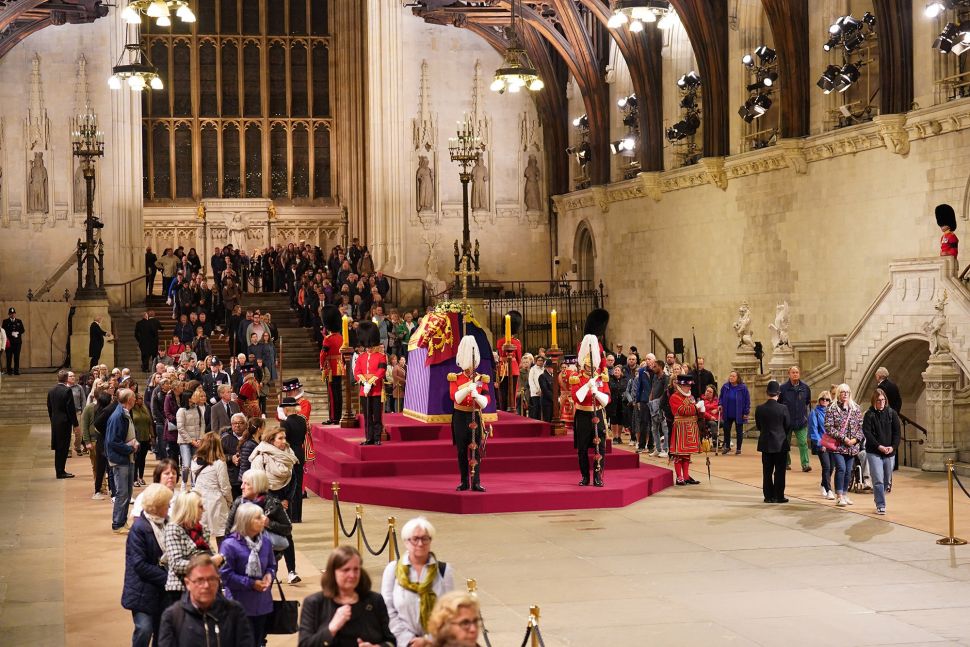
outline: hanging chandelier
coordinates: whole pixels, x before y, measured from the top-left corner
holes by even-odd
[[[108,85],[111,90],[120,90],[124,81],[132,91],[140,92],[148,87],[154,90],[162,90],[164,86],[157,69],[150,60],[147,54],[141,47],[139,43],[127,43],[124,50],[112,70],[112,75],[108,80]]]
[[[126,6],[122,9],[121,16],[124,21],[129,24],[139,24],[143,21],[140,14],[144,13],[147,17],[156,19],[156,25],[160,27],[167,27],[171,25],[171,15],[174,10],[176,16],[184,23],[192,23],[197,20],[189,5],[189,0],[129,0]]]
[[[544,83],[529,59],[528,54],[519,41],[516,29],[516,2],[513,0],[511,7],[511,17],[510,24],[506,31],[508,42],[505,52],[502,66],[495,71],[494,80],[490,86],[491,90],[503,95],[505,91],[517,94],[523,87],[533,92],[543,89]]]
[[[628,25],[628,29],[632,32],[639,32],[643,31],[645,23],[654,23],[658,29],[667,30],[674,26],[677,19],[676,13],[669,1],[661,0],[612,0],[612,14],[607,23],[608,29],[618,29],[624,25]]]

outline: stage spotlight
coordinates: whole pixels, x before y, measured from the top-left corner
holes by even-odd
[[[754,50],[763,65],[769,65],[776,60],[777,55],[775,50],[764,45],[762,45]]]
[[[831,93],[836,87],[836,83],[839,77],[840,69],[834,65],[829,65],[820,77],[817,83],[818,87],[823,90],[825,94]]]
[[[701,79],[699,75],[696,71],[691,71],[681,77],[677,82],[678,86],[683,89],[690,89],[695,88],[701,85]]]
[[[859,31],[845,38],[844,47],[847,52],[851,52],[857,49],[865,42],[866,38],[863,32]]]
[[[923,14],[928,18],[935,18],[947,9],[946,3],[939,1],[932,1],[927,3]]]
[[[871,29],[875,29],[876,23],[876,17],[872,13],[867,11],[864,14],[862,18],[862,22],[867,25]]]
[[[742,63],[745,67],[750,68],[754,68],[754,57],[749,53],[742,56]]]
[[[752,109],[756,114],[757,117],[765,114],[772,104],[771,99],[765,94],[758,94],[753,101]]]
[[[572,123],[574,127],[585,129],[588,129],[589,123],[588,117],[585,113],[579,117],[575,118]]]
[[[951,22],[946,24],[944,28],[931,47],[938,50],[942,53],[948,53],[952,50],[953,46],[962,36],[957,25]]]
[[[840,92],[844,92],[854,83],[859,79],[860,75],[859,68],[854,64],[846,63],[840,71],[837,81],[837,90]]]
[[[762,82],[765,87],[772,87],[776,82],[778,78],[778,74],[775,72],[769,72],[764,78]]]
[[[686,94],[682,99],[680,103],[680,108],[688,110],[696,108],[696,96],[692,94]]]
[[[841,39],[840,36],[836,34],[831,36],[827,42],[823,46],[823,51],[829,51],[840,43]]]
[[[748,102],[747,102],[739,108],[738,113],[741,118],[747,123],[750,123],[754,120],[755,116],[751,109],[748,106]]]

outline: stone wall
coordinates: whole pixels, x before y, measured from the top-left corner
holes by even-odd
[[[49,27],[26,39],[0,60],[0,163],[3,187],[0,194],[0,297],[23,299],[29,289],[36,290],[73,252],[78,238],[84,238],[84,191],[75,192],[76,159],[71,154],[70,119],[88,104],[98,117],[105,141],[105,156],[97,162],[95,213],[106,223],[103,232],[106,262],[105,280],[109,283],[123,282],[143,271],[141,200],[140,102],[137,95],[126,88],[112,94],[105,81],[125,42],[114,12],[92,24]],[[31,164],[39,153],[47,174],[46,200],[40,209],[28,199]],[[76,274],[71,268],[50,291],[57,298],[76,287]]]

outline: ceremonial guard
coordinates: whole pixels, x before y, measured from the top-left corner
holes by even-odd
[[[263,414],[260,408],[259,399],[259,385],[255,379],[255,375],[256,366],[247,364],[238,369],[243,376],[243,381],[238,392],[240,409],[249,419],[262,417]]]
[[[289,378],[283,381],[281,388],[281,396],[284,398],[289,397],[294,399],[299,413],[309,420],[311,413],[312,404],[304,397],[303,386],[299,378]],[[282,406],[277,408],[277,417],[280,422],[286,418],[286,414]]]
[[[511,310],[506,313],[510,323],[506,327],[508,336],[502,336],[495,345],[499,355],[499,362],[496,371],[498,382],[497,396],[499,410],[507,410],[509,406],[509,380],[512,380],[512,398],[517,390],[517,384],[523,352],[521,341],[517,337],[522,327],[522,314],[515,310]],[[511,367],[508,366],[504,349],[506,342],[515,347],[511,357]]]
[[[594,486],[603,487],[603,451],[605,447],[606,432],[605,407],[610,401],[608,377],[599,372],[601,359],[599,342],[595,335],[585,335],[581,343],[578,356],[578,372],[569,379],[571,397],[574,404],[574,446],[578,451],[579,468],[582,476],[579,486],[589,486],[590,478],[589,449],[593,447],[596,461],[593,479]]]
[[[696,402],[691,392],[692,376],[685,374],[677,376],[673,392],[669,398],[669,404],[674,416],[673,426],[670,432],[669,453],[670,458],[674,463],[676,478],[675,485],[682,486],[687,484],[694,485],[701,483],[690,476],[689,469],[692,454],[700,453],[700,433],[697,420],[698,414],[704,412],[704,404],[702,400]]]
[[[366,349],[358,355],[354,368],[354,379],[360,386],[361,409],[364,415],[365,427],[365,439],[360,445],[380,445],[382,429],[382,404],[383,382],[387,366],[386,355],[381,351],[379,331],[377,325],[369,321],[360,322],[357,332],[357,343]]]
[[[958,254],[958,239],[954,232],[956,228],[956,219],[954,210],[949,204],[940,204],[935,209],[935,213],[936,221],[942,232],[940,256],[944,256],[948,255],[956,257]]]
[[[289,485],[290,491],[288,515],[292,521],[297,523],[302,521],[302,509],[304,468],[307,458],[307,447],[310,440],[308,418],[300,412],[299,402],[295,398],[288,396],[282,398],[280,406],[287,416],[281,421],[280,428],[285,431],[287,442],[297,458],[297,462],[293,465],[291,481]]]
[[[481,374],[476,371],[481,359],[479,348],[473,336],[467,335],[461,339],[457,352],[456,361],[462,372],[449,374],[450,396],[454,406],[451,422],[453,443],[456,447],[461,484],[455,489],[466,492],[470,486],[473,491],[485,492],[485,488],[480,484],[481,452],[485,432],[481,413],[489,402],[487,393],[490,376]]]
[[[341,315],[338,308],[328,304],[323,310],[324,335],[319,360],[320,370],[328,391],[329,419],[323,423],[329,425],[338,424],[342,416],[342,380],[345,373],[345,367],[341,357],[340,350],[344,342],[341,332]]]

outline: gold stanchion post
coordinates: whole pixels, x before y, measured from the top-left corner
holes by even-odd
[[[363,540],[362,523],[363,507],[361,504],[357,504],[355,508],[356,512],[357,528],[356,532],[357,534],[357,549],[363,558]]]
[[[530,612],[529,625],[533,630],[530,635],[531,637],[531,647],[540,647],[538,632],[538,629],[540,613],[539,607],[536,605],[530,606]]]
[[[950,458],[946,461],[948,498],[949,533],[947,537],[939,539],[936,543],[942,545],[963,545],[968,544],[966,540],[955,537],[954,500],[954,459]]]
[[[338,548],[340,540],[339,511],[339,501],[338,501],[340,486],[338,482],[332,482],[331,488],[332,492],[333,522],[333,548]]]
[[[390,563],[399,558],[396,552],[394,538],[396,534],[396,518],[393,516],[388,517],[388,562]]]

